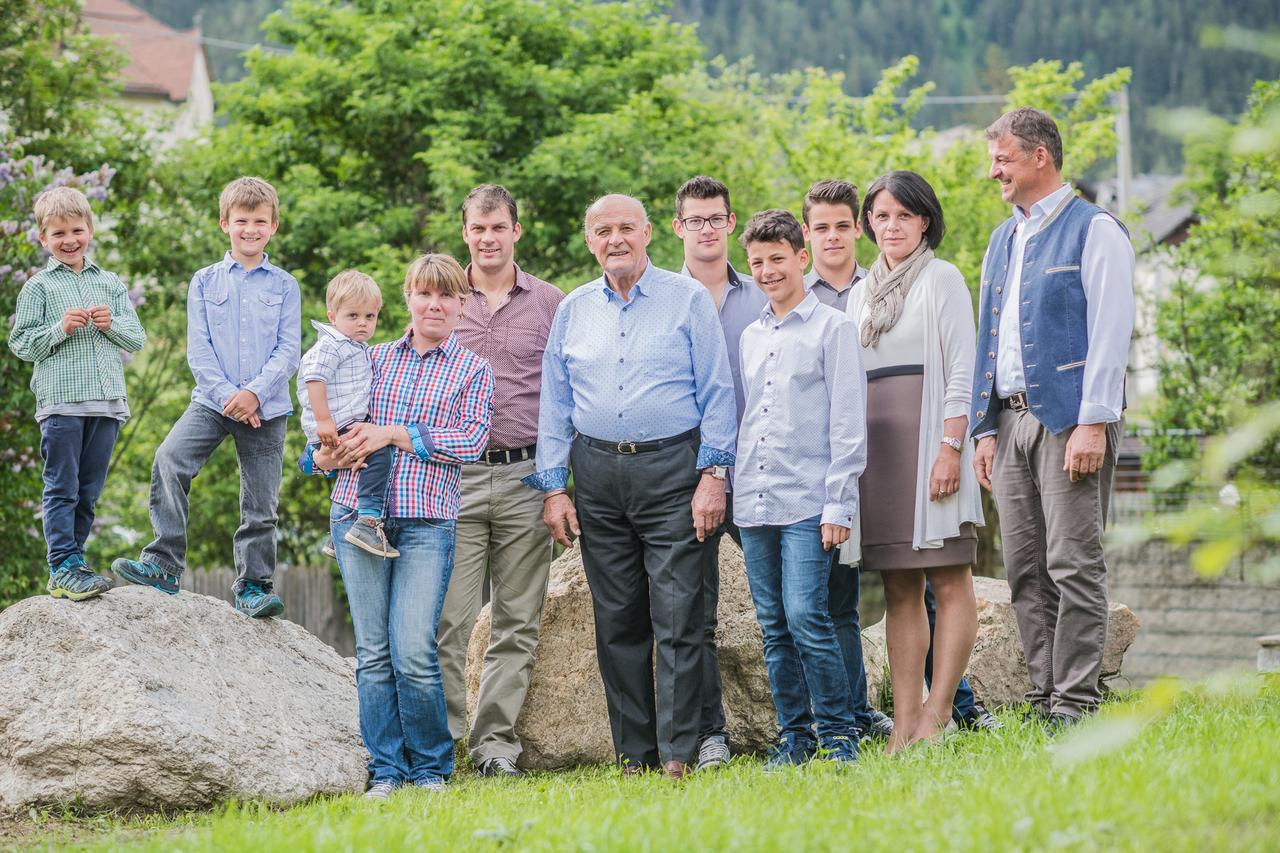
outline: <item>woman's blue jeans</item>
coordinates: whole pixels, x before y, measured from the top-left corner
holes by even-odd
[[[387,518],[387,539],[401,553],[397,559],[383,559],[346,542],[343,538],[356,519],[356,510],[334,503],[331,509],[331,531],[349,603],[356,641],[356,672],[361,736],[370,754],[369,771],[374,781],[411,782],[449,778],[453,768],[453,742],[448,726],[445,698],[436,645],[438,621],[453,566],[455,523],[451,520]]]
[[[835,735],[856,736],[851,686],[828,607],[828,580],[838,552],[822,549],[820,516],[785,526],[741,527],[742,543],[752,596],[763,633],[765,661],[782,738],[812,740],[815,720],[820,743]]]

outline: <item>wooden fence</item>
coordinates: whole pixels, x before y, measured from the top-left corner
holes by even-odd
[[[347,612],[346,602],[338,596],[335,586],[335,579],[327,567],[304,567],[278,568],[274,578],[275,590],[285,602],[285,618],[301,625],[346,657],[354,656],[354,636]],[[236,576],[234,569],[194,569],[184,573],[181,582],[182,589],[223,599],[229,603],[233,600],[231,588]]]

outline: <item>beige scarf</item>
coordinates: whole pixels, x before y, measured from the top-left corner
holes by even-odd
[[[861,328],[860,340],[863,347],[876,347],[881,335],[893,328],[900,317],[907,296],[915,280],[935,255],[923,238],[911,255],[896,266],[893,270],[889,269],[883,253],[878,256],[868,274],[866,304],[868,315]]]

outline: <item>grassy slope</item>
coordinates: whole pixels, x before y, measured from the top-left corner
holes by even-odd
[[[443,795],[404,789],[381,807],[352,797],[322,800],[281,812],[253,804],[169,819],[45,820],[26,827],[18,843],[110,849],[193,850],[492,850],[499,847],[546,850],[758,849],[769,850],[977,850],[1008,849],[1243,850],[1280,848],[1280,679],[1263,688],[1252,678],[1216,695],[1152,695],[1108,708],[1102,719],[1055,743],[1009,714],[1001,736],[967,735],[893,759],[869,749],[856,769],[842,773],[820,763],[799,771],[765,777],[755,759],[739,757],[729,769],[674,785],[654,776],[630,780],[600,768],[495,782],[465,774]]]

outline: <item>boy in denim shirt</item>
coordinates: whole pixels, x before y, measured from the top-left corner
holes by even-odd
[[[190,483],[225,437],[234,439],[240,470],[241,523],[233,538],[236,610],[253,617],[281,615],[284,603],[271,590],[276,557],[276,519],[287,419],[292,407],[289,383],[300,361],[300,288],[292,275],[270,263],[264,249],[278,228],[278,198],[273,186],[258,177],[243,177],[229,183],[220,196],[220,225],[232,244],[224,259],[195,273],[188,292],[187,359],[196,380],[191,402],[156,452],[152,473],[150,511],[155,537],[136,560],[116,559],[112,571],[126,580],[176,595],[185,560]]]
[[[43,270],[26,282],[19,294],[9,346],[18,357],[35,363],[31,385],[37,404],[35,416],[41,430],[41,454],[44,459],[42,517],[50,575],[46,590],[52,595],[78,601],[94,597],[110,589],[109,580],[90,571],[83,554],[120,426],[129,416],[120,350],[136,352],[143,346],[146,336],[120,279],[85,257],[93,232],[93,213],[83,193],[70,187],[58,187],[40,194],[33,207],[41,245],[52,254]]]
[[[383,298],[377,284],[369,275],[348,269],[331,279],[326,290],[327,317],[332,325],[312,321],[317,333],[317,343],[303,355],[298,376],[298,397],[302,406],[301,425],[309,445],[308,455],[322,446],[335,448],[352,423],[367,421],[373,375],[368,353],[368,341],[375,332]],[[388,478],[395,448],[387,446],[367,456],[358,475],[358,520],[344,536],[346,541],[374,555],[394,559],[400,552],[388,543],[383,523]],[[327,556],[336,556],[331,537],[322,549]]]

